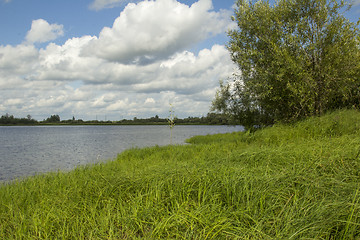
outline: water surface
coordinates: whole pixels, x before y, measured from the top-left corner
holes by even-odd
[[[177,126],[173,127],[172,140],[170,138],[170,131],[169,127],[164,125],[160,126],[98,126],[0,126],[0,181],[13,179],[50,171],[65,170],[70,170],[79,165],[94,163],[115,158],[117,154],[125,150],[133,147],[160,146],[170,144],[170,141],[174,144],[183,144],[186,139],[196,135],[202,135],[240,131],[243,127],[237,126]]]

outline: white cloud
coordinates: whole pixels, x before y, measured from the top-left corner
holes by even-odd
[[[138,92],[151,92],[174,91],[181,94],[188,95],[196,94],[208,89],[213,89],[217,87],[219,79],[227,78],[233,71],[235,66],[231,61],[228,52],[224,46],[215,45],[210,49],[205,49],[199,52],[197,57],[193,53],[186,51],[176,54],[169,59],[164,61],[159,64],[157,69],[154,69],[152,74],[148,74],[148,76],[151,80],[143,83],[133,84],[133,88]]]
[[[44,48],[38,49],[29,42],[16,46],[0,46],[0,114],[9,113],[21,118],[29,114],[40,121],[52,114],[59,114],[62,119],[76,118],[91,119],[106,115],[108,119],[117,120],[121,118],[146,117],[157,115],[164,117],[168,116],[169,104],[173,103],[177,117],[200,116],[207,113],[220,79],[230,76],[235,67],[225,47],[221,45],[215,45],[196,53],[189,51],[189,46],[208,37],[224,31],[229,26],[224,13],[211,11],[211,0],[201,0],[190,7],[172,0],[157,0],[128,5],[114,23],[113,28],[104,28],[99,36],[85,36],[69,39],[62,46],[51,42]],[[29,33],[39,29],[37,37],[32,37],[34,43],[46,32],[41,26],[34,23]],[[45,21],[50,28],[47,32],[54,32],[54,28]]]
[[[136,104],[132,103],[130,103],[128,98],[123,99],[125,100],[118,100],[114,102],[112,102],[106,106],[106,110],[109,111],[120,111],[125,109],[128,110],[134,107],[136,108]]]
[[[127,64],[147,64],[160,59],[164,59],[178,51],[182,50],[199,42],[210,36],[225,32],[231,25],[230,18],[230,12],[216,12],[212,11],[212,4],[211,0],[200,0],[189,7],[174,0],[158,0],[154,1],[144,1],[137,4],[128,4],[115,21],[112,28],[105,27],[101,32],[98,38],[92,40],[82,53],[86,56],[96,56],[111,61],[119,62]]]
[[[71,118],[73,114],[78,118],[95,119],[95,115],[107,115],[109,120],[112,115],[116,119],[123,117],[147,117],[157,114],[165,117],[168,112],[169,104],[173,103],[178,113],[186,114],[183,116],[198,115],[208,111],[210,103],[214,96],[219,79],[228,77],[233,71],[234,66],[225,47],[216,44],[210,49],[204,49],[197,54],[187,51],[177,53],[165,60],[143,66],[115,63],[92,57],[83,57],[79,55],[80,48],[92,37],[85,37],[77,39],[71,39],[61,46],[49,44],[47,48],[37,51],[31,46],[2,47],[0,52],[4,55],[0,60],[0,84],[1,88],[0,95],[3,101],[0,107],[2,111],[17,115],[27,113],[41,120],[47,117],[40,114],[58,114],[64,118]],[[24,65],[24,69],[19,72],[14,70],[16,65],[31,58],[36,60],[28,66]],[[72,82],[81,80],[81,85],[76,88],[70,86]],[[23,60],[9,57],[19,55]],[[2,60],[6,55],[7,62]]]
[[[63,26],[63,25],[54,24],[50,24],[46,21],[42,19],[37,19],[39,20],[33,20],[32,23],[31,28],[28,32],[26,36],[26,41],[30,43],[42,43],[54,40],[59,37],[64,35]]]
[[[144,103],[147,104],[154,104],[155,102],[156,101],[152,98],[147,98]]]
[[[95,1],[90,4],[89,8],[95,10],[100,10],[106,8],[112,8],[120,6],[125,3],[129,2],[133,2],[135,1],[123,0],[93,0]]]
[[[44,80],[63,80],[67,81],[82,80],[88,80],[93,79],[98,75],[90,75],[88,70],[96,70],[101,71],[99,65],[102,60],[94,58],[80,57],[79,54],[84,45],[86,45],[93,37],[89,36],[85,36],[80,38],[73,38],[68,40],[61,46],[51,43],[44,49],[41,49],[39,53],[39,62],[40,66],[37,70],[36,78]]]
[[[38,61],[38,50],[34,46],[30,45],[19,45],[14,47],[9,45],[5,46],[0,46],[0,77],[2,72],[4,74],[18,74],[18,75],[25,74],[29,72],[34,68]],[[5,79],[0,78],[0,82]]]

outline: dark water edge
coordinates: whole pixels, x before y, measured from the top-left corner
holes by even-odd
[[[135,147],[162,146],[170,144],[184,144],[185,140],[193,136],[241,131],[244,129],[240,126],[219,126],[197,125],[183,125],[175,126],[172,131],[172,137],[170,140],[170,127],[163,125],[146,125],[142,126],[120,125],[109,126],[105,125],[93,125],[75,126],[72,125],[68,126],[0,126],[0,181],[2,182],[46,172],[52,171],[63,170],[67,171],[73,169],[79,165],[92,164],[113,159],[124,150]]]

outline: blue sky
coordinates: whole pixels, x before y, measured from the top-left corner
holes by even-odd
[[[21,118],[29,114],[39,121],[53,114],[59,114],[62,119],[79,118],[86,120],[99,119],[118,120],[124,118],[160,116],[167,118],[170,104],[174,106],[175,114],[179,117],[206,115],[210,106],[220,79],[226,79],[237,68],[231,61],[224,45],[228,40],[225,32],[235,24],[230,21],[234,0],[155,0],[151,1],[105,0],[0,0],[0,114],[9,113]],[[353,22],[360,17],[360,0],[353,8],[347,15]]]
[[[116,7],[99,9],[92,9],[91,5],[94,1],[86,0],[35,0],[12,0],[8,1],[0,0],[0,28],[2,32],[7,34],[0,34],[0,44],[20,44],[23,40],[27,31],[30,29],[32,20],[39,19],[44,19],[51,23],[63,24],[65,29],[66,35],[62,40],[72,37],[79,37],[85,35],[97,35],[104,26],[111,26],[120,13],[129,2],[137,3],[141,1],[128,1],[120,0]],[[230,9],[235,2],[232,0],[214,0],[213,4],[214,10],[225,9]],[[197,1],[191,0],[183,0],[178,2],[188,5],[190,5]]]

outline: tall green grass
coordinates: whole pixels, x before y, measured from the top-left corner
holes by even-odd
[[[84,166],[67,173],[59,172],[36,176],[21,181],[1,185],[0,190],[0,239],[207,239],[360,239],[360,112],[353,110],[342,110],[319,118],[315,117],[292,125],[277,125],[260,131],[195,137],[187,141],[192,145],[157,147],[128,150],[119,155],[116,160],[91,166]]]

